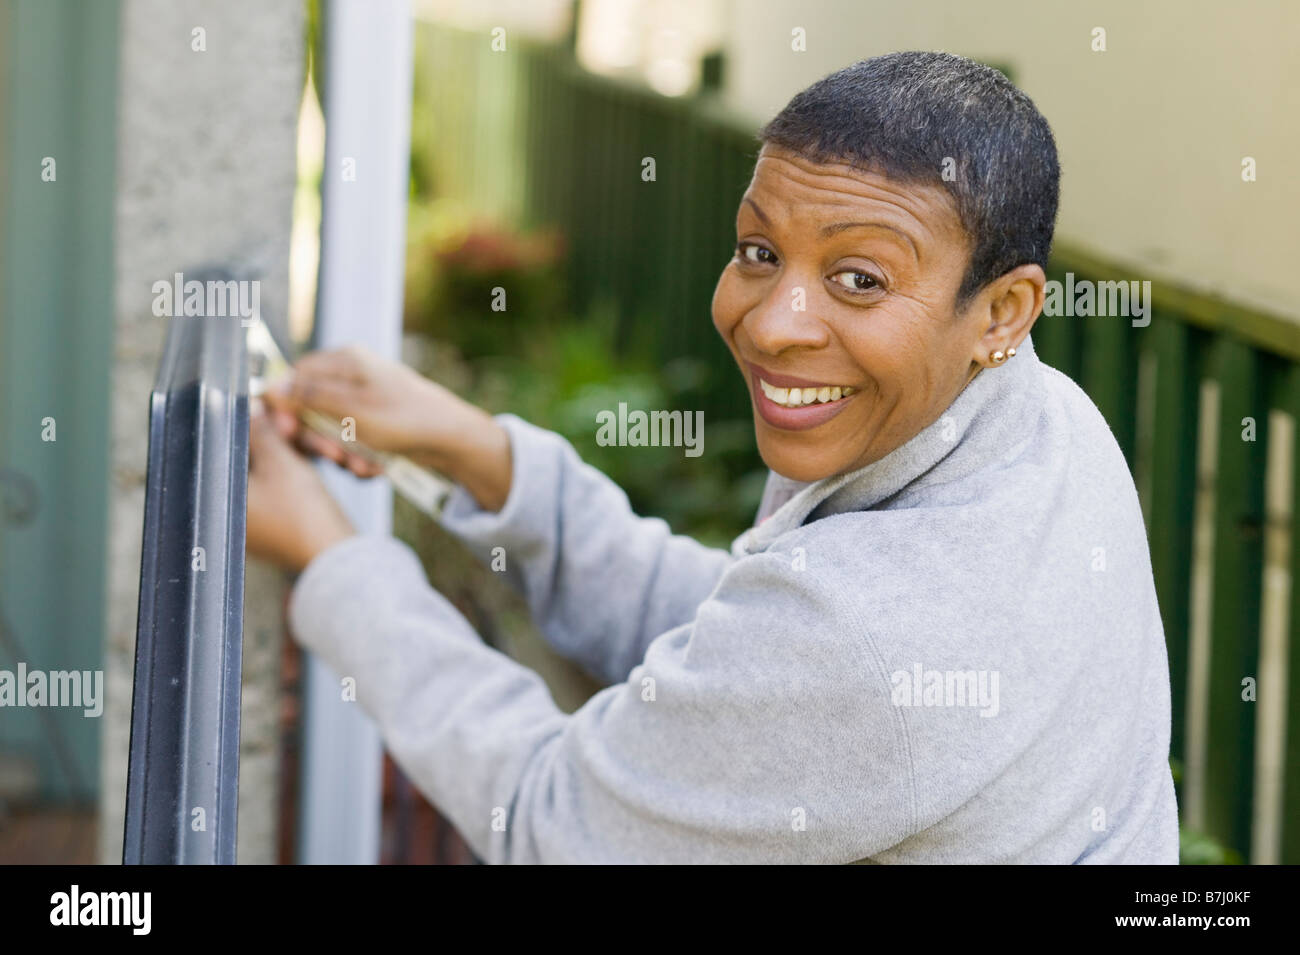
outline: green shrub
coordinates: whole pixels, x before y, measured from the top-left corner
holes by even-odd
[[[1180,826],[1180,865],[1242,865],[1244,861],[1239,853],[1219,843],[1210,836]],[[1183,767],[1179,760],[1171,758],[1170,765],[1175,785],[1181,786],[1183,779]]]
[[[564,244],[557,232],[544,230],[523,234],[486,222],[465,223],[451,213],[433,211],[415,224],[416,234],[408,246],[407,289],[405,324],[408,330],[421,332],[434,339],[452,342],[469,359],[495,355],[517,337],[551,328],[567,309],[562,267]]]

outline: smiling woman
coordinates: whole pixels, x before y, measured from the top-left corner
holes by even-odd
[[[996,71],[945,53],[903,53],[862,61],[801,92],[764,130],[752,181],[737,211],[737,246],[713,294],[712,321],[733,355],[753,404],[756,444],[774,476],[760,522],[725,551],[707,548],[631,511],[625,495],[561,439],[508,414],[493,418],[409,371],[357,352],[308,355],[287,388],[267,395],[280,428],[254,427],[249,494],[249,541],[302,572],[289,608],[296,637],[356,681],[357,699],[378,721],[393,756],[486,860],[505,862],[1177,862],[1177,815],[1169,767],[1169,675],[1142,520],[1128,469],[1104,420],[1078,387],[1037,360],[1029,333],[1041,309],[1060,178],[1051,131],[1031,102]],[[357,471],[355,458],[296,423],[305,409],[355,420],[356,439],[440,470],[458,483],[441,520],[520,589],[550,643],[609,684],[574,714],[560,713],[539,676],[483,644],[465,619],[427,583],[412,551],[391,539],[353,536],[291,440]]]

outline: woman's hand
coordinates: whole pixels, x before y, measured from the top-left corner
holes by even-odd
[[[387,360],[356,346],[311,353],[299,359],[289,380],[269,389],[265,396],[281,434],[294,439],[304,450],[329,458],[362,477],[377,476],[382,468],[348,448],[348,437],[377,451],[396,453],[443,474],[465,487],[484,509],[499,510],[507,498],[512,476],[509,437],[491,416],[399,362]],[[297,415],[304,409],[314,409],[338,424],[338,440],[322,437],[301,424]],[[355,423],[354,434],[344,428],[347,417]]]
[[[354,529],[324,485],[312,464],[292,448],[277,431],[267,416],[255,413],[250,422],[249,474],[247,500],[246,545],[250,555],[268,560],[295,572],[303,570],[318,554],[355,533]]]

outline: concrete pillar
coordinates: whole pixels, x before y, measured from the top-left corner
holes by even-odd
[[[108,617],[105,658],[107,707],[103,721],[99,857],[103,863],[121,860],[146,458],[148,401],[167,321],[152,314],[153,282],[209,266],[223,266],[260,281],[262,317],[285,331],[292,201],[295,183],[297,114],[304,75],[304,3],[257,0],[125,0],[122,13],[118,121],[118,170],[115,218],[116,274]],[[245,864],[275,862],[278,806],[279,667],[285,582],[277,571],[250,563],[246,582],[239,802],[238,859]]]

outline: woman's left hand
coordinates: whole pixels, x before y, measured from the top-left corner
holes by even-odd
[[[265,413],[257,413],[251,418],[247,504],[246,544],[250,555],[269,560],[295,572],[303,570],[315,556],[337,543],[355,534],[353,527],[325,486],[312,463],[294,450],[279,433]]]

